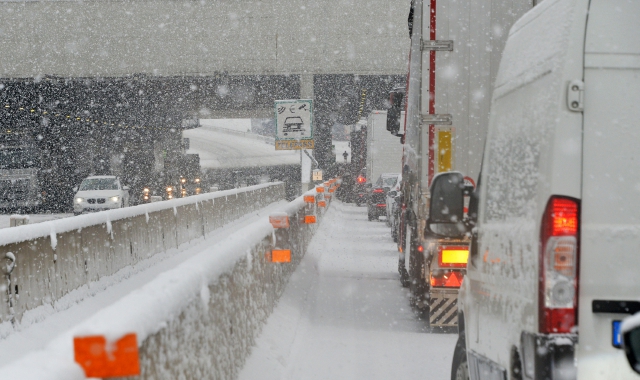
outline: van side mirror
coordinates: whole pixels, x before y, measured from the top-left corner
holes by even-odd
[[[397,191],[393,190],[392,190],[387,193],[387,196],[394,198],[396,197],[397,193]]]
[[[464,178],[462,174],[458,172],[447,172],[439,174],[433,178],[430,190],[431,197],[428,218],[426,227],[429,232],[438,236],[454,238],[461,237],[468,231],[463,221],[464,215],[464,196],[469,190],[464,183]]]
[[[621,329],[623,347],[629,363],[631,367],[635,372],[640,373],[640,313],[636,313],[636,314],[624,320]]]
[[[393,135],[397,137],[400,129],[400,123],[401,109],[399,108],[393,107],[387,110],[387,130]]]

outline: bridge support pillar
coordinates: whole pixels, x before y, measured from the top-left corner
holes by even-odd
[[[301,99],[314,99],[314,74],[300,74],[300,95]]]
[[[311,172],[312,164],[311,159],[301,152],[301,193],[308,191],[311,187]],[[300,74],[300,99],[310,99],[314,100],[314,74]],[[317,125],[314,134],[318,133]],[[307,151],[313,155],[313,151]]]

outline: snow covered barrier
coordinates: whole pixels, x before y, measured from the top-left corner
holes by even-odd
[[[133,265],[158,253],[177,248],[181,245],[202,237],[215,229],[248,213],[285,198],[283,183],[271,183],[244,188],[205,194],[184,198],[109,211],[0,230],[0,259],[10,252],[15,256],[15,265],[8,278],[3,271],[0,285],[0,333],[11,328],[11,321],[14,325],[31,324],[60,306],[55,303],[75,290],[87,286],[103,277],[112,275],[125,267]]]
[[[301,196],[272,214],[289,216],[289,226],[286,230],[292,252],[291,263],[270,263],[265,255],[272,250],[274,237],[277,233],[267,217],[238,230],[220,242],[207,248],[176,267],[163,273],[139,289],[120,299],[54,340],[44,350],[34,352],[11,364],[0,369],[0,379],[41,380],[84,380],[83,370],[73,360],[73,337],[104,336],[111,344],[127,334],[136,333],[139,349],[141,376],[134,378],[153,379],[231,379],[237,377],[264,322],[274,308],[290,276],[304,255],[318,225],[304,224],[304,215],[316,212],[320,221],[323,212],[306,203]],[[316,194],[314,189],[304,195]]]
[[[289,226],[286,230],[287,239],[291,249],[291,263],[272,263],[269,259],[274,239],[280,230],[275,232],[267,217],[264,221],[255,223],[229,237],[219,248],[213,246],[210,254],[205,254],[171,273],[166,273],[165,286],[171,287],[171,298],[175,297],[179,300],[172,309],[153,314],[170,316],[166,319],[149,321],[144,312],[140,313],[139,322],[146,325],[146,331],[137,333],[141,342],[140,353],[141,379],[232,379],[237,377],[264,322],[273,310],[290,276],[304,255],[318,224],[304,224],[304,218],[311,208],[299,197],[282,210],[289,215]],[[148,289],[156,295],[155,306],[163,305],[168,301],[163,292]],[[119,311],[115,308],[100,321],[95,321],[94,326],[100,326],[118,315]],[[111,338],[117,339],[128,331],[124,324]],[[131,300],[128,305],[124,303],[121,310],[130,310],[131,306],[138,305],[138,301]],[[97,333],[101,330],[90,327],[85,333]],[[318,212],[318,222],[322,216],[322,212]],[[316,194],[314,189],[307,194]],[[172,277],[181,284],[171,281]]]

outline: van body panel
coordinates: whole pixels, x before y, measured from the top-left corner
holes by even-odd
[[[483,165],[481,199],[478,232],[479,249],[468,266],[469,285],[464,313],[466,319],[478,319],[466,321],[467,348],[506,369],[511,367],[511,348],[519,349],[522,332],[538,333],[538,273],[540,222],[549,197],[554,194],[579,198],[581,193],[582,113],[568,110],[565,90],[569,81],[582,79],[584,37],[588,0],[546,0],[522,17],[511,30],[499,69],[494,93]]]
[[[640,255],[638,251],[640,244],[640,7],[639,1],[613,0],[592,0],[587,28],[585,63],[584,127],[580,273],[578,379],[639,379],[629,366],[623,351],[612,346],[612,321],[623,319],[627,314],[592,313],[592,300],[640,300]]]

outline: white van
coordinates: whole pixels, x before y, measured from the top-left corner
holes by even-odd
[[[452,379],[637,379],[618,344],[618,321],[640,310],[640,0],[545,0],[522,17],[510,31],[493,91],[490,123],[478,189],[473,195],[466,224],[462,226],[462,173],[444,173],[433,179],[428,232],[452,237],[471,230],[472,239],[468,268],[459,297],[459,336],[452,367]],[[437,226],[457,223],[457,229]]]

